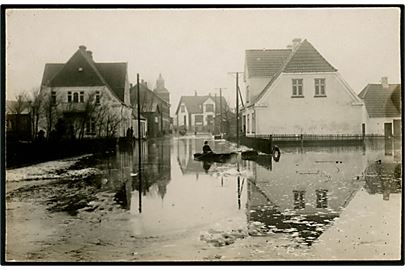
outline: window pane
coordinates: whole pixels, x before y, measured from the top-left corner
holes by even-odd
[[[78,102],[78,93],[74,93],[73,96],[73,102],[76,103]]]

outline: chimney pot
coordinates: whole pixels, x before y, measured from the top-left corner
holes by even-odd
[[[88,50],[87,53],[88,57],[93,60],[93,58],[92,51]]]
[[[292,41],[292,49],[295,50],[301,42],[301,39],[299,38],[294,38]]]
[[[381,83],[383,87],[384,88],[388,88],[389,86],[388,79],[389,78],[385,76],[381,78]]]
[[[80,44],[79,49],[85,51],[86,50],[86,46],[85,45],[81,45]]]

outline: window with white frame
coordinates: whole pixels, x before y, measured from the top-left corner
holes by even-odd
[[[292,79],[292,96],[295,97],[303,97],[303,79]]]
[[[74,92],[73,95],[73,103],[78,103],[79,101],[79,94],[76,92]]]
[[[212,104],[206,104],[205,107],[205,111],[208,112],[214,112],[214,105]]]
[[[325,87],[325,79],[323,78],[316,78],[318,79],[314,79],[315,89],[315,96],[326,96]]]
[[[80,103],[84,103],[84,91],[81,91],[80,94],[79,99]]]
[[[100,92],[98,91],[96,91],[95,96],[95,103],[96,105],[100,105]]]
[[[94,135],[95,133],[96,128],[95,127],[95,120],[94,118],[90,118],[86,123],[86,134],[89,135]]]
[[[52,105],[56,105],[56,92],[55,91],[51,91],[51,101]]]

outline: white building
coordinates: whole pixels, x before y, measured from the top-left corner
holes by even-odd
[[[363,103],[332,65],[328,63],[314,47],[306,40],[294,39],[293,44],[286,49],[266,50],[246,50],[245,66],[246,105],[242,112],[242,128],[247,136],[275,134],[361,134],[362,128],[362,111]]]
[[[204,96],[199,96],[196,94],[193,96],[182,96],[180,100],[176,112],[175,123],[177,130],[184,130],[190,132],[199,132],[203,131],[208,132],[214,132],[215,126],[215,116],[219,113],[220,109],[220,97],[208,95]],[[223,109],[228,108],[224,97],[222,97],[222,103]]]
[[[363,118],[363,132],[368,135],[376,135],[390,137],[393,135],[398,138],[402,135],[401,118],[401,84],[388,84],[388,77],[383,77],[380,84],[369,84],[360,92],[359,97],[364,101],[365,107]]]
[[[53,124],[48,128],[53,129],[57,119],[63,119],[66,123],[69,133],[78,136],[89,136],[104,135],[125,136],[127,128],[131,127],[131,119],[132,109],[130,104],[129,87],[127,71],[127,63],[96,63],[93,59],[92,52],[87,50],[85,46],[81,46],[66,63],[46,63],[41,86],[41,92],[49,95],[53,104],[55,105],[55,109],[52,113],[58,116],[54,119]]]

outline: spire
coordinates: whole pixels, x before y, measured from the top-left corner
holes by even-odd
[[[165,89],[165,85],[164,85],[165,83],[163,78],[161,74],[162,73],[160,73],[158,78],[156,82],[156,88],[160,90],[161,89]]]

